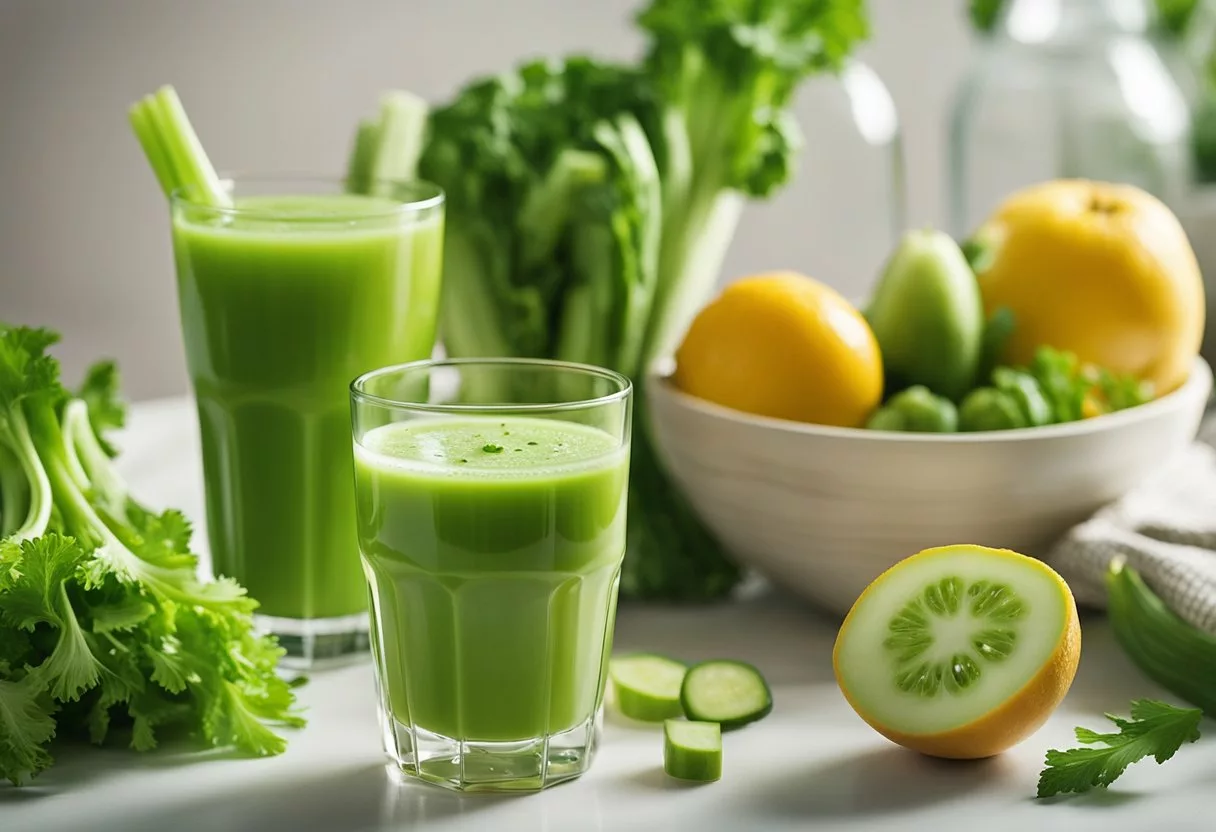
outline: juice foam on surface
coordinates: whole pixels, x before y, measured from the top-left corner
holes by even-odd
[[[360,448],[364,461],[377,467],[404,468],[428,473],[465,474],[480,476],[523,475],[530,471],[541,473],[547,470],[592,467],[598,462],[619,461],[620,445],[612,436],[596,428],[563,421],[512,416],[507,420],[491,418],[432,419],[381,426],[364,435]]]

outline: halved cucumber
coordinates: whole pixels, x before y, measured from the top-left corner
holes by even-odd
[[[1079,659],[1080,633],[1074,600],[1065,582],[1043,562],[1012,552],[967,544],[927,550],[904,560],[877,578],[855,603],[838,634],[833,659],[837,681],[847,700],[867,723],[897,743],[937,756],[973,758],[999,753],[1037,730],[1068,691]]]
[[[746,663],[728,660],[711,660],[694,665],[685,675],[680,695],[684,713],[691,720],[720,723],[722,730],[732,730],[762,718],[772,711],[772,696],[765,680],[756,668]]]
[[[700,722],[671,719],[664,722],[664,770],[670,776],[682,779],[708,782],[720,779],[722,763],[722,747],[720,726],[712,722]]]
[[[640,653],[611,658],[609,666],[609,675],[612,680],[618,709],[626,716],[640,721],[659,722],[683,715],[683,710],[680,698],[681,686],[687,670],[685,664],[661,655]]]

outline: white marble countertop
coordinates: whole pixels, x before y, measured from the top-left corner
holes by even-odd
[[[1163,695],[1123,657],[1102,619],[1086,618],[1080,673],[1064,705],[1038,734],[1000,758],[974,763],[936,762],[897,748],[869,729],[847,706],[833,681],[830,660],[835,624],[774,592],[747,601],[696,610],[624,606],[618,620],[617,647],[660,651],[692,659],[725,656],[753,661],[773,683],[775,708],[768,719],[725,737],[724,776],[718,783],[690,787],[669,779],[661,771],[662,735],[656,730],[607,718],[603,748],[588,776],[543,793],[517,797],[463,796],[395,779],[386,768],[378,741],[370,660],[316,675],[300,692],[310,725],[291,734],[289,750],[281,757],[255,760],[170,749],[143,755],[119,749],[56,749],[57,765],[25,789],[0,788],[0,832],[165,832],[268,830],[354,832],[358,830],[493,830],[531,832],[622,830],[865,830],[1216,830],[1212,793],[1216,777],[1216,726],[1205,722],[1213,737],[1185,747],[1163,767],[1149,761],[1135,765],[1109,792],[1046,802],[1032,799],[1045,749],[1071,745],[1073,725],[1101,726],[1103,711],[1125,711],[1130,698]],[[177,506],[201,520],[201,481],[192,411],[185,400],[143,404],[134,410],[121,464],[140,498],[154,505]]]

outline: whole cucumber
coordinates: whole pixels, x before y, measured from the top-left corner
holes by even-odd
[[[1148,587],[1138,573],[1121,558],[1114,558],[1107,573],[1108,613],[1116,638],[1132,661],[1151,679],[1172,693],[1211,716],[1216,715],[1216,637],[1197,629],[1181,619]]]

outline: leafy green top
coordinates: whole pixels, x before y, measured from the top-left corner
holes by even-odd
[[[133,749],[152,749],[163,732],[187,733],[210,746],[233,746],[252,755],[279,754],[286,745],[270,726],[301,724],[290,687],[274,671],[282,651],[273,640],[256,635],[250,614],[257,604],[232,580],[199,581],[197,557],[190,551],[191,526],[179,512],[153,513],[129,498],[97,430],[122,424],[124,411],[117,394],[117,373],[112,363],[92,367],[76,399],[58,383],[58,363],[44,352],[57,338],[50,331],[0,325],[0,775],[18,785],[53,763],[45,745],[53,736],[87,735],[95,744],[105,741],[113,721],[128,732]]]
[[[720,168],[726,173],[714,186],[735,189],[756,197],[766,197],[787,181],[792,171],[794,151],[801,145],[801,136],[787,109],[800,82],[815,72],[838,69],[858,42],[868,37],[868,21],[862,0],[655,0],[637,16],[638,24],[652,36],[646,60],[649,75],[661,91],[661,97],[668,105],[686,112],[693,159]]]
[[[45,355],[45,351],[59,340],[58,335],[47,329],[23,327],[8,327],[0,322],[0,407],[8,408],[31,394],[48,394],[58,397],[60,393],[58,363],[49,356]]]
[[[86,403],[89,415],[102,446],[110,456],[115,456],[116,452],[101,435],[108,431],[121,428],[125,425],[125,407],[119,398],[119,374],[115,361],[99,361],[88,368],[84,379],[75,395]]]
[[[646,128],[661,136],[661,118],[651,91],[636,69],[576,56],[559,61],[537,59],[511,71],[470,82],[452,102],[431,112],[430,139],[420,159],[420,175],[444,188],[452,217],[446,249],[453,279],[445,288],[460,310],[444,318],[445,337],[455,354],[550,356],[563,352],[563,338],[578,334],[586,348],[569,346],[562,357],[617,367],[640,350],[640,322],[632,312],[653,288],[658,216],[656,158],[663,146],[647,139]],[[593,288],[598,302],[593,314],[567,318],[568,294],[577,287]]]
[[[1121,775],[1129,765],[1150,756],[1160,764],[1171,758],[1183,744],[1198,740],[1202,711],[1194,708],[1180,708],[1158,701],[1143,699],[1131,702],[1130,721],[1107,713],[1107,717],[1118,729],[1117,733],[1102,734],[1083,728],[1076,728],[1077,741],[1088,747],[1070,749],[1065,751],[1049,750],[1046,756],[1046,768],[1041,772],[1038,784],[1038,797],[1042,798],[1069,792],[1077,793],[1107,787]]]
[[[1176,37],[1186,37],[1190,24],[1199,5],[1200,0],[1156,0],[1157,27],[1167,34]],[[981,32],[992,32],[1003,9],[1011,0],[969,0],[969,12],[973,25]]]

